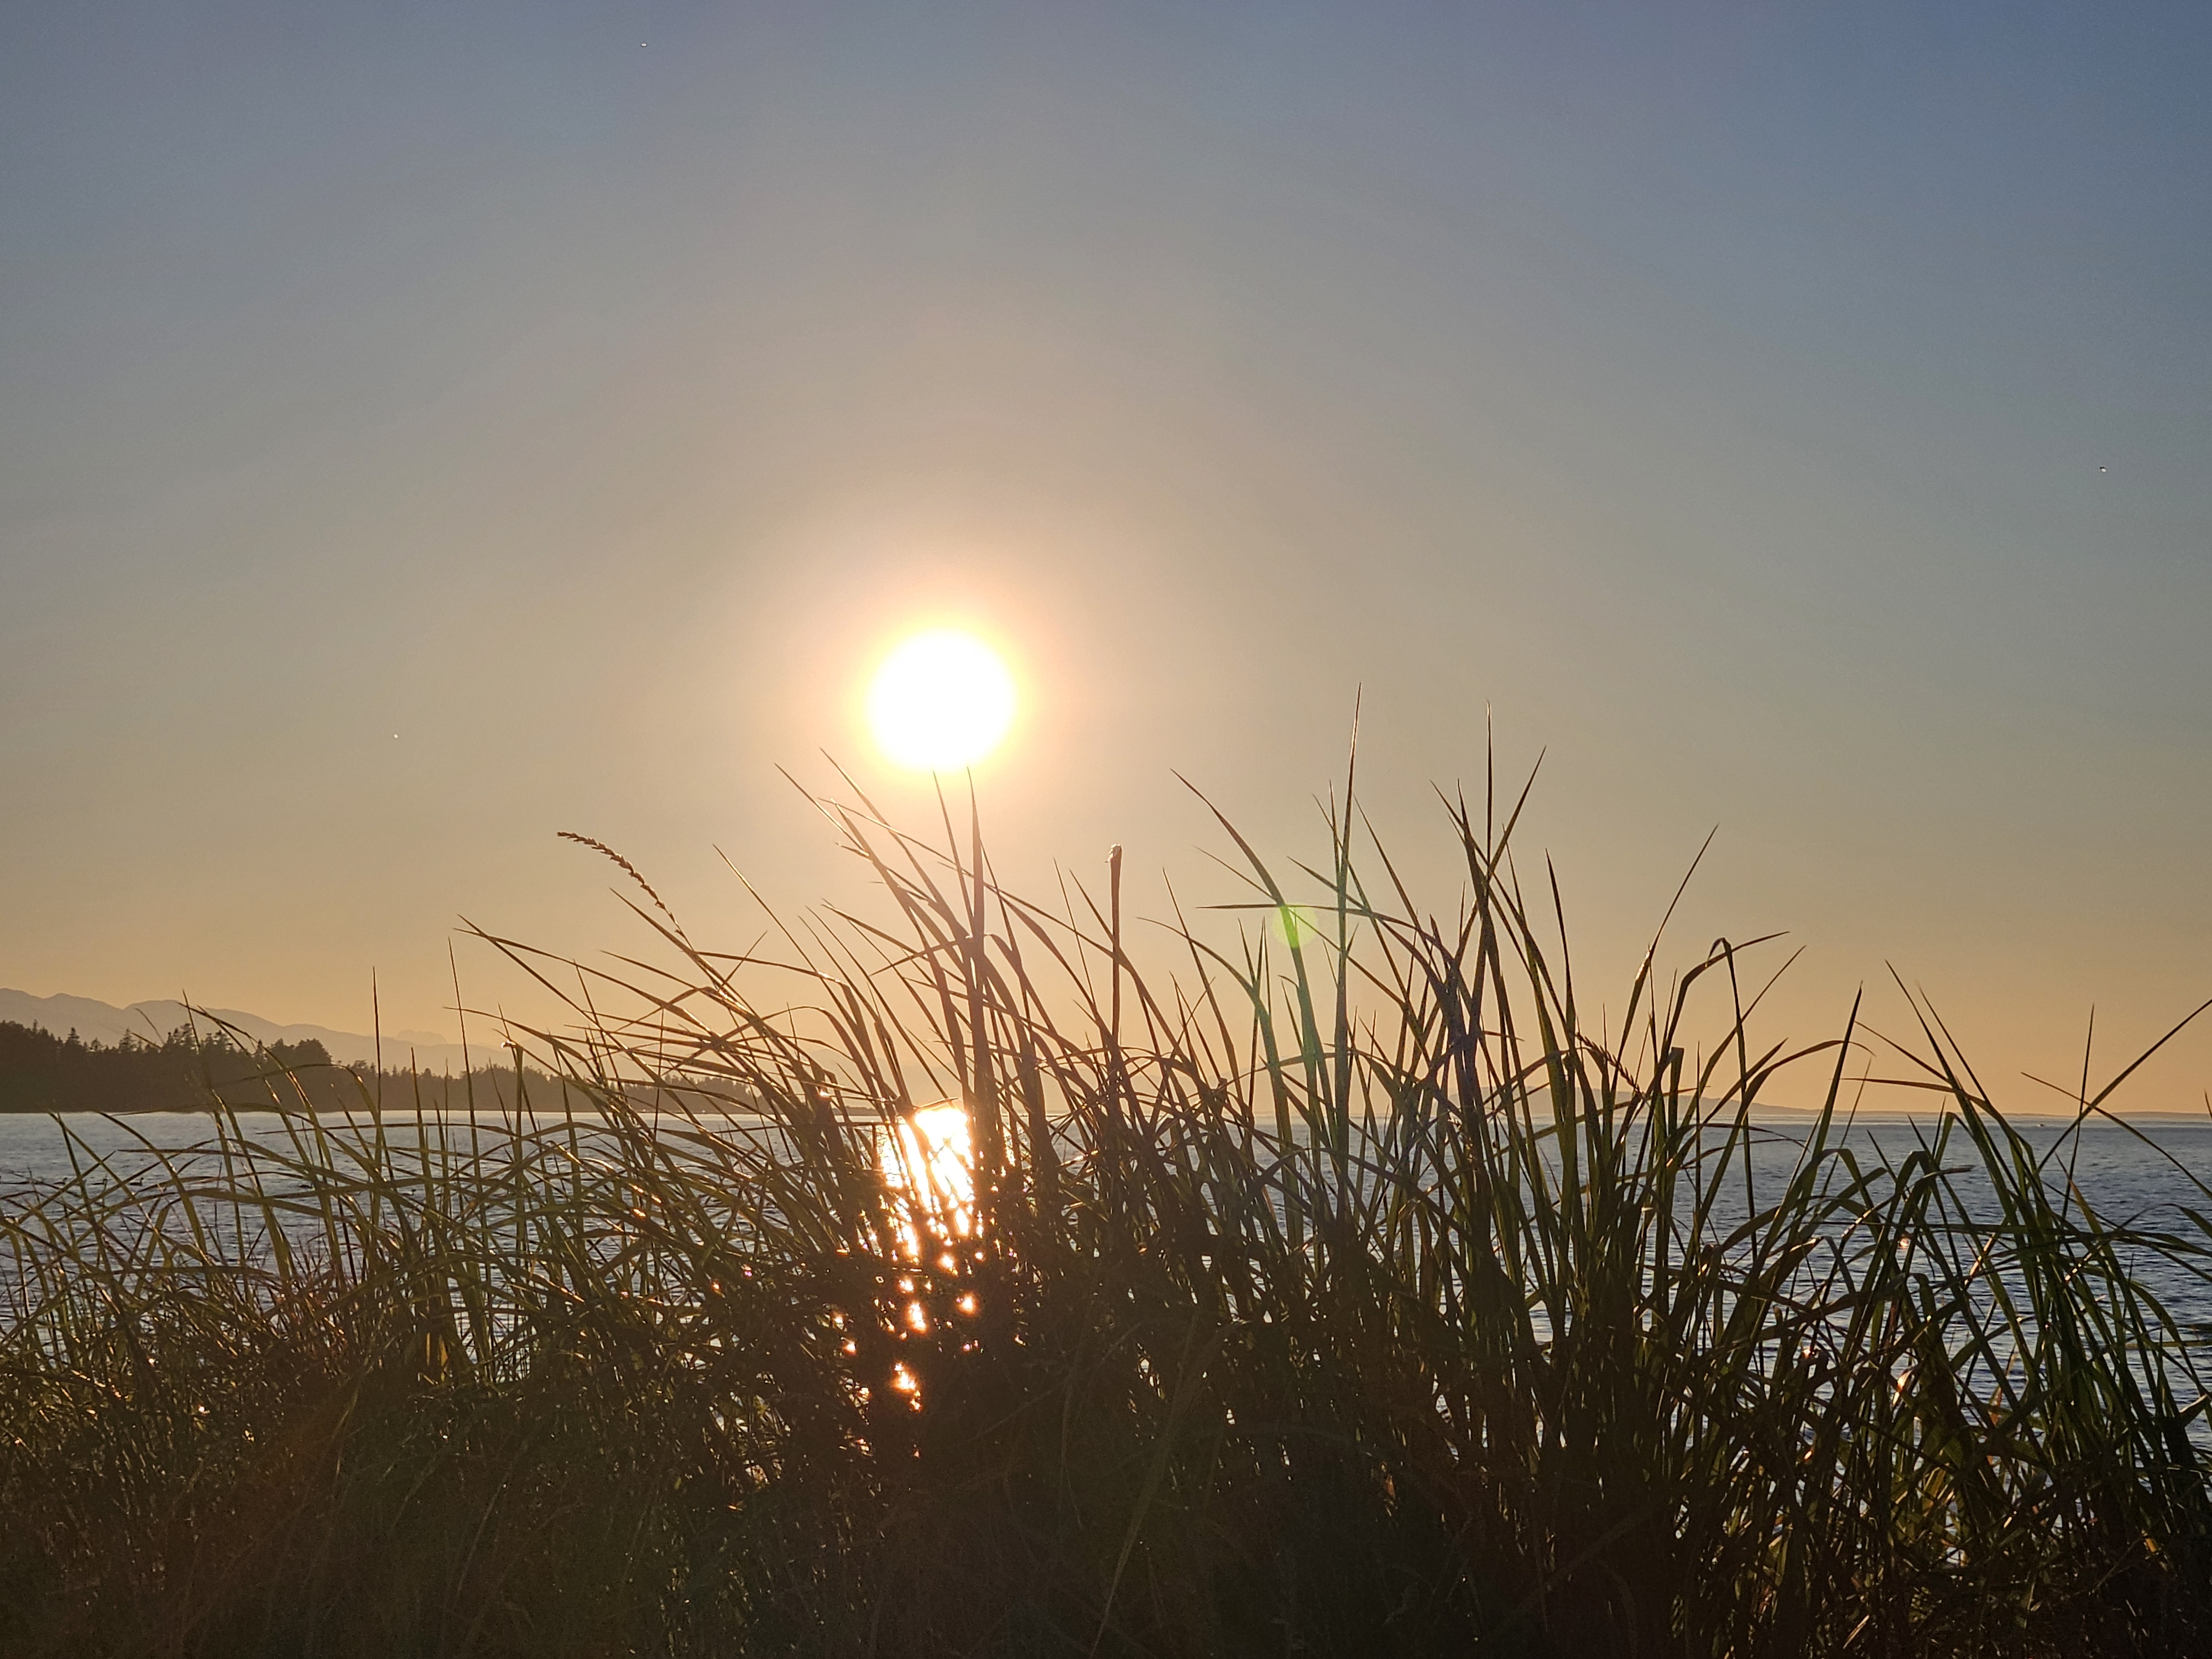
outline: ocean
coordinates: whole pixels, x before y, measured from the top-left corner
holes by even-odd
[[[2014,1119],[2014,1126],[2046,1161],[2046,1170],[2062,1191],[2068,1182],[2106,1224],[2174,1235],[2204,1250],[2212,1265],[2212,1117],[2143,1116],[2121,1123],[2098,1119],[2080,1126],[2058,1119]],[[153,1149],[182,1151],[208,1138],[212,1121],[201,1113],[149,1113],[114,1120],[85,1113],[62,1119],[35,1114],[0,1114],[0,1210],[20,1202],[25,1187],[64,1179],[91,1160],[105,1160],[119,1173],[141,1165]],[[2212,1284],[2154,1252],[2136,1258],[2137,1274],[2197,1338],[2212,1346]],[[1755,1202],[1764,1203],[1787,1177],[1802,1146],[1808,1115],[1773,1109],[1754,1115],[1755,1150],[1749,1163]],[[1881,1157],[1896,1163],[1933,1139],[1939,1121],[1931,1115],[1859,1117],[1842,1141],[1864,1161]],[[1955,1128],[1944,1162],[1957,1173],[1969,1203],[1988,1189],[1976,1176],[1977,1153]],[[285,1121],[275,1113],[244,1113],[239,1122],[250,1135],[280,1137]],[[466,1116],[453,1114],[434,1126],[455,1146],[470,1136]],[[395,1114],[386,1118],[387,1133],[397,1140],[413,1134],[414,1117]],[[489,1141],[501,1135],[502,1121],[487,1113],[477,1120],[477,1133]],[[1730,1194],[1723,1220],[1741,1217],[1741,1201]]]

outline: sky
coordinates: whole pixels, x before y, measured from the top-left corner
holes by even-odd
[[[859,714],[872,665],[913,629],[957,623],[999,643],[1024,688],[1014,735],[975,775],[1002,870],[1033,886],[1127,847],[1135,909],[1237,899],[1196,784],[1272,854],[1314,856],[1358,706],[1360,792],[1440,909],[1456,890],[1431,786],[1482,778],[1487,721],[1503,771],[1543,767],[1522,836],[1556,860],[1584,978],[1621,986],[1680,876],[1717,830],[1671,940],[1680,957],[1778,928],[1805,951],[1769,1005],[1776,1036],[1832,1035],[1862,985],[1877,1030],[1905,1034],[1894,973],[1930,995],[2002,1103],[2050,1101],[2022,1073],[2075,1081],[2093,1007],[2100,1073],[2212,994],[2212,9],[2179,5],[831,5],[105,6],[0,9],[0,985],[123,1001],[172,995],[347,1030],[386,1025],[452,1031],[449,947],[460,919],[572,955],[638,949],[640,933],[569,829],[619,847],[706,939],[750,944],[757,920],[721,856],[789,908],[856,892],[859,876],[783,772],[835,791],[830,755],[898,817],[927,823],[927,788],[873,755]],[[2191,1033],[2143,1072],[2124,1104],[2203,1109],[2212,1034]],[[529,988],[464,939],[459,977],[471,1005],[525,1007]]]

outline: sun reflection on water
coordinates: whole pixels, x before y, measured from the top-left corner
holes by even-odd
[[[895,1248],[902,1269],[896,1279],[895,1335],[915,1361],[897,1360],[892,1367],[888,1387],[916,1411],[922,1407],[921,1381],[916,1369],[926,1352],[971,1351],[976,1345],[961,1328],[977,1318],[980,1304],[971,1275],[979,1257],[981,1224],[976,1201],[971,1121],[962,1103],[948,1100],[903,1115],[878,1134],[877,1156],[879,1172],[894,1205]]]
[[[972,1131],[969,1115],[960,1102],[948,1101],[920,1109],[900,1119],[879,1145],[879,1165],[887,1186],[905,1201],[899,1224],[901,1249],[908,1261],[920,1264],[925,1245],[923,1225],[933,1237],[927,1243],[953,1246],[976,1237]],[[942,1272],[957,1271],[957,1259],[948,1248],[936,1264]]]

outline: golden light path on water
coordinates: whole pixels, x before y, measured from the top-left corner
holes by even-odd
[[[947,1100],[905,1114],[878,1139],[878,1161],[886,1187],[900,1202],[898,1252],[913,1273],[899,1280],[900,1293],[912,1298],[904,1308],[905,1328],[916,1337],[927,1335],[932,1327],[921,1278],[940,1275],[954,1280],[964,1273],[979,1232],[975,1195],[973,1136],[969,1115],[961,1102]],[[912,1371],[902,1363],[894,1368],[891,1386],[919,1406],[919,1385]],[[973,1291],[963,1291],[953,1304],[960,1314],[972,1317],[978,1309]]]
[[[910,1212],[902,1225],[902,1244],[910,1260],[919,1261],[921,1241],[914,1222],[917,1217],[927,1217],[943,1238],[965,1241],[975,1236],[972,1133],[968,1112],[960,1103],[950,1100],[915,1110],[899,1120],[893,1133],[884,1138],[878,1156],[887,1186],[904,1197]]]

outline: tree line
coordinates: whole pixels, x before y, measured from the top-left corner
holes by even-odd
[[[244,1110],[280,1104],[326,1110],[360,1107],[374,1103],[443,1109],[469,1103],[496,1108],[511,1103],[516,1085],[514,1068],[482,1067],[468,1079],[337,1065],[319,1040],[248,1046],[228,1030],[180,1025],[158,1040],[127,1035],[113,1044],[83,1039],[75,1029],[60,1036],[40,1026],[0,1020],[0,1112],[203,1110],[219,1102]],[[523,1080],[533,1100],[558,1101],[558,1084],[534,1068],[526,1070]]]

